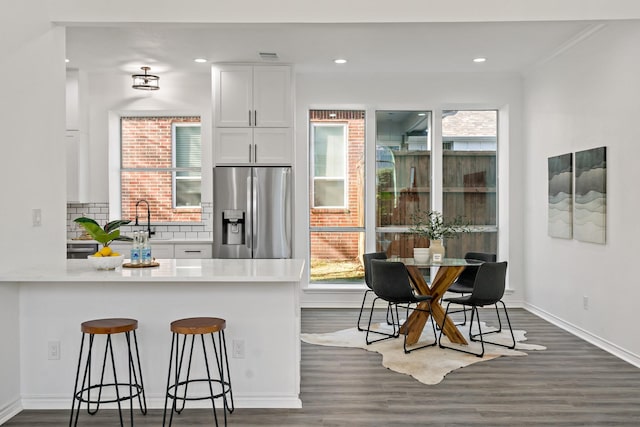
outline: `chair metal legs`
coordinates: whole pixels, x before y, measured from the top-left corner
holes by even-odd
[[[400,334],[400,321],[398,311],[398,305],[396,304],[392,305],[390,304],[387,311],[387,316],[391,315],[391,321],[389,324],[393,326],[393,331],[391,334],[379,331],[371,330],[371,324],[375,303],[380,298],[376,297],[373,301],[370,314],[366,337],[366,341],[367,345],[384,340],[392,338],[398,338]],[[434,342],[414,348],[407,348],[406,340],[407,336],[405,333],[403,340],[403,348],[405,353],[409,353],[416,350],[428,347],[435,346],[438,342],[436,332],[436,326],[432,314],[430,318],[434,336]],[[422,310],[418,307],[413,308],[408,304],[406,307],[406,318],[409,318],[409,310],[418,310],[427,312],[427,310]],[[369,340],[369,333],[375,333],[384,336],[381,338],[373,340]],[[431,305],[430,301],[426,301],[429,307],[428,312],[431,314]]]
[[[373,291],[369,289],[365,291],[362,302],[358,318],[357,327],[358,331],[364,331],[368,329],[361,327],[361,319],[365,304],[368,293]],[[392,312],[393,304],[389,303],[387,307],[387,315],[386,320],[388,325],[392,325],[394,321],[394,317]]]
[[[423,348],[435,346],[438,342],[436,334],[436,327],[435,322],[431,313],[431,301],[427,301],[429,308],[430,319],[433,331],[434,337],[434,342],[414,348],[408,349],[406,344],[407,334],[404,335],[404,339],[403,346],[404,352],[407,354],[415,350],[423,349]],[[407,312],[407,319],[409,316],[409,310],[410,308],[408,304],[406,308]],[[417,307],[412,310],[417,310],[424,311]]]
[[[460,348],[446,346],[442,344],[442,329],[444,326],[444,321],[440,328],[440,333],[438,339],[439,348],[445,348],[469,354],[475,355],[478,357],[483,357],[485,350],[485,343],[505,347],[511,349],[515,348],[516,343],[515,339],[506,307],[503,301],[498,301],[503,304],[503,309],[511,335],[512,341],[512,345],[507,345],[485,340],[484,336],[492,333],[496,333],[501,330],[501,323],[497,303],[495,305],[499,323],[500,325],[500,329],[483,333],[481,327],[481,323],[479,315],[479,311],[477,306],[471,306],[471,317],[469,329],[469,336],[470,340],[475,342],[480,341],[481,345],[481,353],[476,353]],[[474,320],[475,316],[477,319],[479,333],[475,334],[471,334]],[[449,312],[449,307],[452,302],[449,302],[445,311],[445,319]],[[479,336],[480,340],[475,338]]]
[[[391,313],[391,326],[393,327],[393,331],[391,334],[379,331],[371,330],[371,323],[376,301],[381,298],[375,297],[372,303],[370,313],[368,324],[366,331],[366,341],[367,345],[376,342],[384,340],[391,338],[397,338],[399,335],[399,317],[397,307],[397,305],[392,306],[388,304],[387,313],[387,318]],[[369,333],[373,333],[383,335],[383,337],[375,340],[369,340]],[[394,316],[394,306],[395,308],[395,319]]]

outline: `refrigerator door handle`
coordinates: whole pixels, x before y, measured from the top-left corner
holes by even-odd
[[[254,206],[252,202],[252,173],[247,178],[246,188],[247,200],[247,210],[249,211],[247,215],[247,222],[245,225],[245,246],[251,250],[253,247],[252,231],[253,227],[253,216]]]
[[[252,203],[250,204],[251,210],[252,234],[252,239],[256,239],[252,243],[252,249],[254,249],[254,253],[253,256],[255,256],[255,250],[258,246],[258,242],[259,230],[258,228],[259,224],[257,218],[259,208],[258,203],[259,198],[258,195],[258,174],[256,170],[252,168],[252,186],[251,190],[252,198]]]
[[[282,209],[285,215],[281,215],[281,228],[283,235],[283,239],[282,244],[285,251],[283,255],[287,258],[290,258],[292,250],[291,245],[291,239],[288,231],[290,230],[287,226],[287,224],[291,224],[291,181],[290,179],[291,173],[290,169],[286,169],[283,173],[285,179],[281,180],[282,189],[281,190],[283,195],[287,195],[283,199],[283,204]]]

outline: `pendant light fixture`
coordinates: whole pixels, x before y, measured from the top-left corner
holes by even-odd
[[[151,67],[144,66],[140,68],[144,71],[144,74],[136,74],[132,75],[133,83],[132,87],[135,89],[144,90],[159,90],[159,77],[155,75],[147,74]]]

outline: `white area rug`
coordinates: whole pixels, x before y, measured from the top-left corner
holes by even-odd
[[[479,362],[491,360],[501,356],[527,356],[522,350],[546,350],[545,346],[523,343],[526,339],[524,330],[513,330],[516,341],[516,349],[510,349],[485,343],[485,355],[481,358],[475,356],[435,346],[417,350],[405,355],[403,348],[403,336],[374,343],[367,345],[365,341],[366,332],[359,332],[356,327],[335,332],[312,334],[301,334],[301,340],[306,343],[327,346],[360,348],[382,354],[382,365],[391,370],[408,375],[425,384],[436,384],[442,381],[448,372]],[[509,331],[503,328],[502,332],[489,335],[487,339],[493,341],[508,344],[512,343]],[[416,346],[433,341],[433,333],[430,323],[427,323],[422,336]],[[467,346],[461,346],[471,351],[480,353],[481,349],[480,342],[472,342]],[[377,324],[372,328],[390,333],[391,329],[387,324]],[[458,326],[464,336],[468,338],[468,322],[466,326]],[[483,332],[492,331],[483,321],[482,326]],[[444,335],[443,344],[449,346],[453,346]],[[375,339],[382,336],[375,334],[371,334],[369,339]]]

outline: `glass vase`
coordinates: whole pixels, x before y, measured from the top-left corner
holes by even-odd
[[[435,263],[442,262],[445,256],[445,248],[443,244],[443,239],[437,240],[431,240],[429,249],[430,249],[431,260]]]

